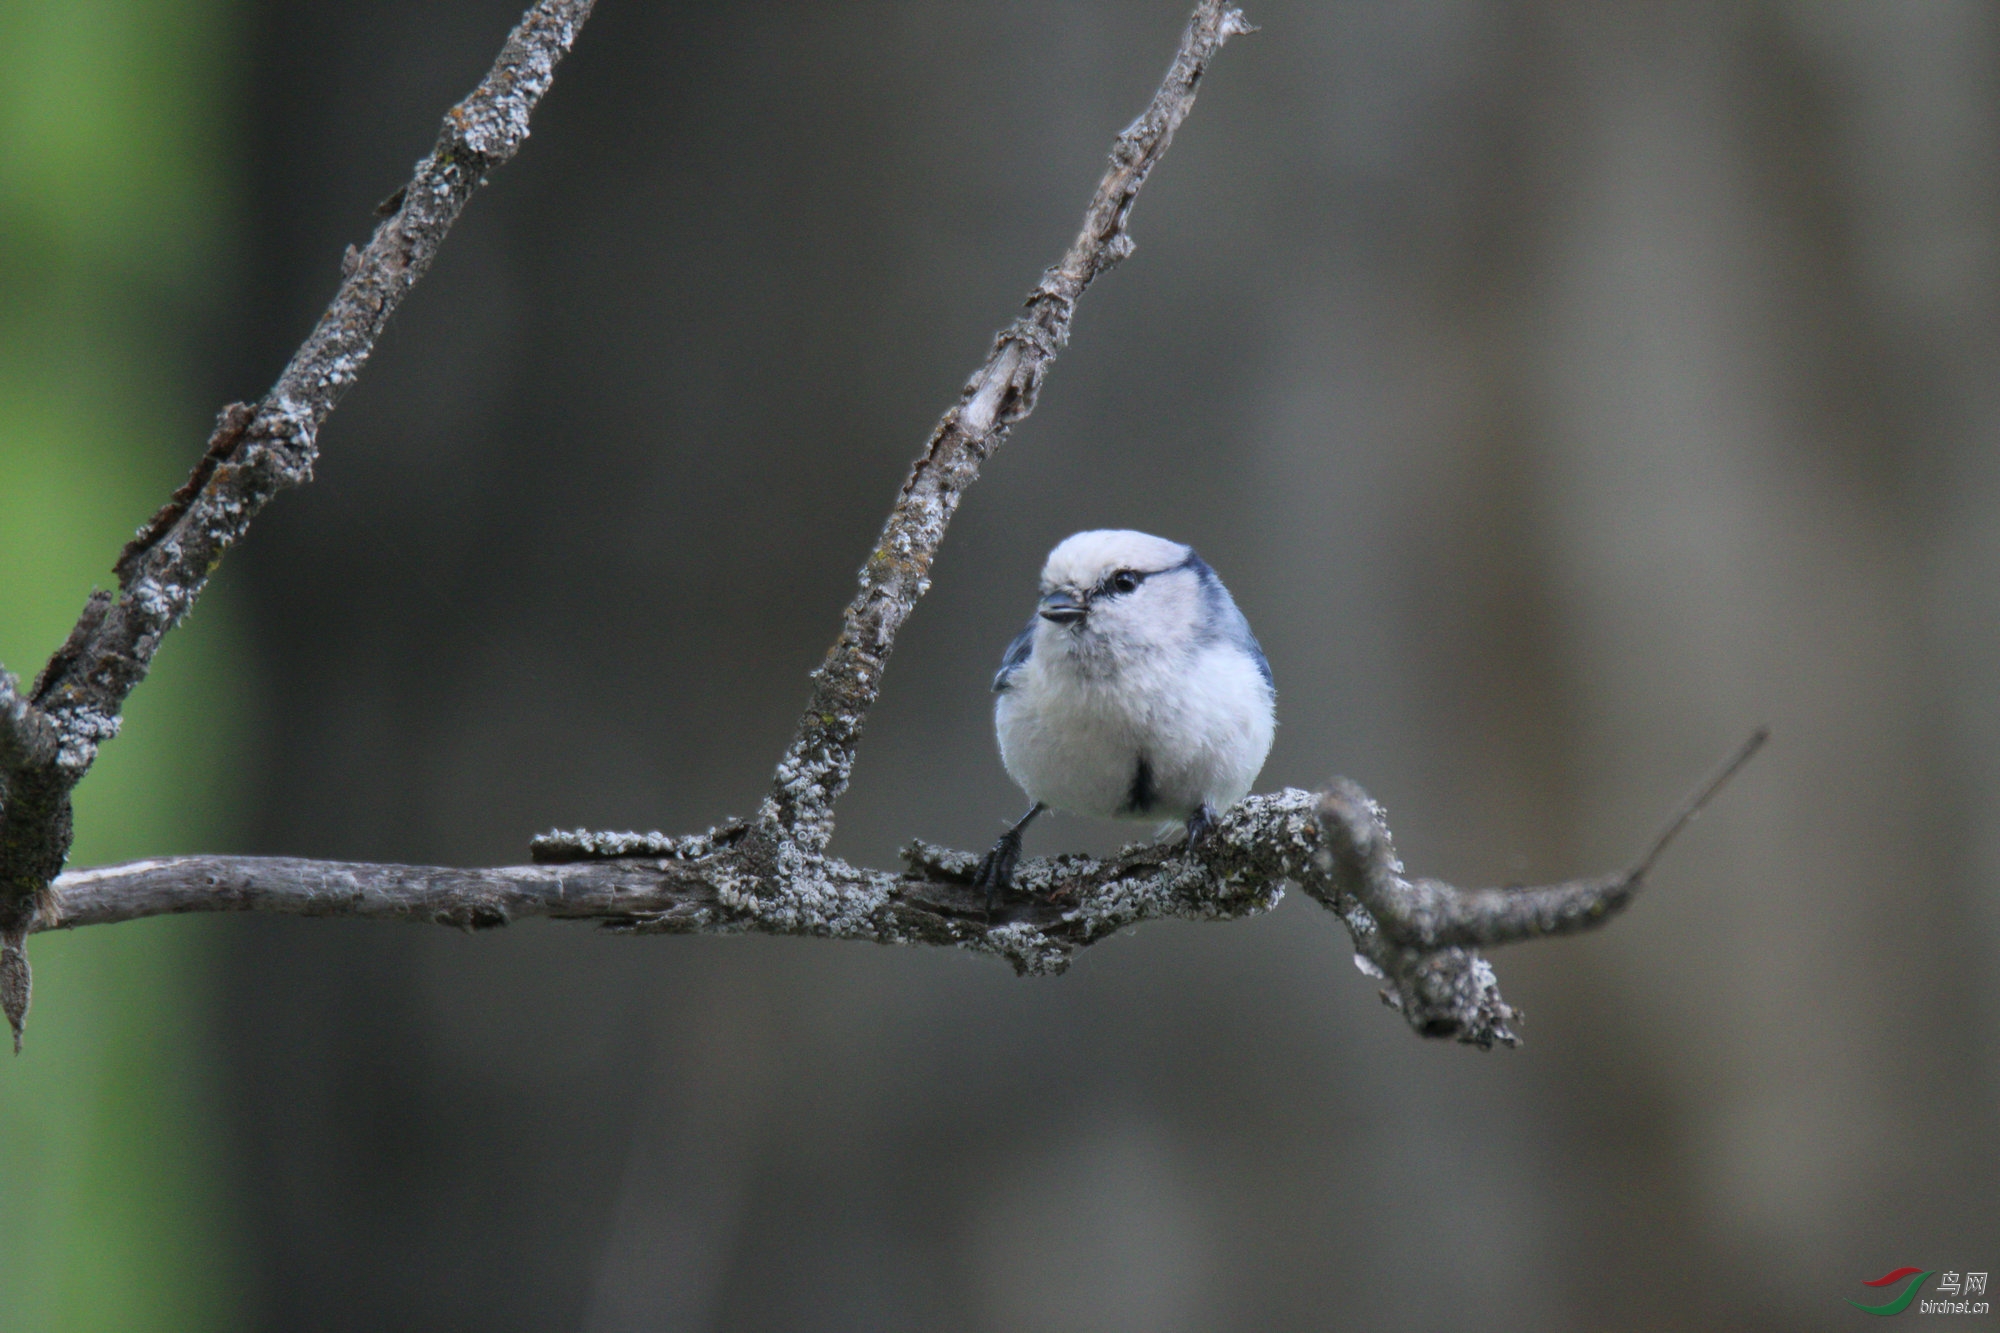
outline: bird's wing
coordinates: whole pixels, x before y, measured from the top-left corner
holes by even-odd
[[[1032,654],[1036,621],[1032,616],[1028,624],[1011,642],[1005,652],[1001,666],[993,680],[992,690],[997,693],[1004,692],[1010,688],[1014,676],[1029,660]]]
[[[1267,658],[1255,636],[1239,611],[1238,620],[1241,626],[1241,643],[1253,659],[1254,664],[1268,687],[1275,691],[1275,683],[1272,671]]]
[[[1191,548],[1183,564],[1195,573],[1209,602],[1213,622],[1225,638],[1247,652],[1267,686],[1275,690],[1275,681],[1267,658],[1244,616],[1216,574]]]

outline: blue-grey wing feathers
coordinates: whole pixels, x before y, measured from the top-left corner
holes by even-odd
[[[1267,659],[1247,621],[1214,571],[1191,549],[1184,563],[1187,568],[1194,572],[1202,587],[1209,611],[1209,623],[1215,627],[1215,633],[1248,653],[1267,686],[1275,689],[1275,682]]]
[[[1032,656],[1036,619],[1031,617],[1027,626],[1011,642],[1005,652],[1001,666],[992,683],[992,690],[997,693],[1004,692],[1009,688],[1014,675]]]
[[[1242,645],[1250,654],[1259,673],[1268,687],[1275,691],[1275,681],[1267,658],[1260,645],[1239,612],[1239,619],[1243,624]]]

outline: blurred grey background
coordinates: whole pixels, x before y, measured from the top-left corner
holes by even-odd
[[[1078,527],[1135,526],[1194,543],[1228,580],[1268,648],[1280,688],[1281,734],[1259,788],[1352,776],[1385,801],[1411,867],[1463,883],[1534,882],[1622,865],[1690,786],[1759,722],[1777,738],[1608,931],[1495,957],[1529,1045],[1497,1055],[1421,1042],[1379,1005],[1332,918],[1298,897],[1251,924],[1149,926],[1039,983],[972,957],[798,941],[617,938],[539,922],[491,934],[264,919],[226,922],[225,1104],[256,1316],[265,1329],[1786,1329],[1846,1327],[1863,1281],[1898,1266],[2000,1268],[2000,341],[2000,13],[1992,4],[1257,4],[1134,215],[1138,253],[1090,293],[1040,406],[970,493],[885,684],[835,846],[880,865],[910,836],[981,848],[1020,804],[992,752],[987,682],[1051,544]],[[1179,3],[602,3],[513,164],[474,203],[328,429],[316,484],[275,504],[226,573],[248,619],[264,709],[244,851],[381,860],[511,863],[549,826],[689,830],[754,809],[888,502],[932,423],[1076,224],[1112,137],[1150,95],[1186,17]],[[332,292],[340,259],[496,52],[515,0],[248,6],[244,246],[211,401],[259,394]],[[1121,831],[1057,820],[1030,850],[1107,847]]]

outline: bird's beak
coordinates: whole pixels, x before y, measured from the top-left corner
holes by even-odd
[[[1087,607],[1068,592],[1056,591],[1042,598],[1039,613],[1042,618],[1054,623],[1067,625],[1082,621],[1087,616]]]

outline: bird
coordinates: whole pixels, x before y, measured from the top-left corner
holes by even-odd
[[[1051,550],[1040,577],[1040,600],[1027,625],[1008,646],[993,682],[996,733],[1003,766],[1032,802],[1026,814],[1005,832],[980,864],[974,886],[985,891],[988,916],[1011,887],[1026,827],[1047,809],[1096,818],[1154,821],[1164,832],[1184,823],[1190,847],[1210,834],[1220,814],[1247,795],[1271,749],[1275,727],[1275,688],[1270,666],[1248,622],[1215,572],[1187,545],[1136,530],[1078,531]]]

